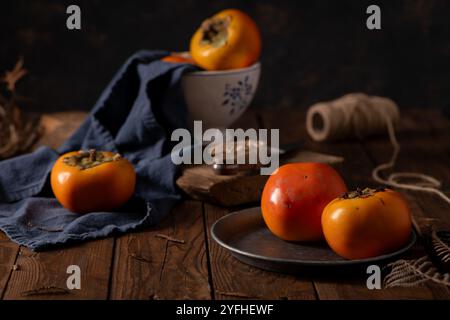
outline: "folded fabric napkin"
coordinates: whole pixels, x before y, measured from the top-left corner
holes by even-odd
[[[187,113],[181,89],[180,80],[183,73],[195,67],[184,64],[172,64],[159,60],[168,53],[161,51],[140,51],[127,60],[101,95],[87,119],[75,133],[57,150],[43,147],[32,153],[0,162],[0,228],[14,241],[35,250],[41,250],[65,243],[103,237],[115,232],[123,232],[143,226],[154,225],[166,215],[180,197],[175,185],[176,168],[171,161],[170,131],[176,128],[186,127]],[[83,215],[73,213],[63,208],[53,196],[49,182],[49,174],[55,160],[62,154],[69,151],[92,148],[120,153],[132,163],[137,174],[137,180],[134,198],[119,212],[95,212]]]

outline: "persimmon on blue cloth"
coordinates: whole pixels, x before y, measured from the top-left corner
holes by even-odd
[[[140,51],[129,58],[117,73],[98,99],[87,119],[75,133],[60,149],[56,150],[45,147],[39,149],[33,153],[0,162],[0,228],[14,241],[35,250],[41,250],[65,243],[97,238],[107,236],[114,232],[124,232],[141,227],[155,224],[168,214],[171,209],[181,196],[175,186],[176,166],[171,162],[170,153],[171,149],[167,135],[172,129],[186,126],[187,111],[182,94],[180,80],[183,73],[195,67],[187,64],[171,64],[159,60],[170,53],[161,51]],[[103,150],[121,154],[130,161],[136,172],[136,188],[132,200],[117,211],[92,212],[81,216],[62,207],[54,197],[49,186],[49,174],[53,164],[60,155],[73,150],[85,150],[92,149]]]

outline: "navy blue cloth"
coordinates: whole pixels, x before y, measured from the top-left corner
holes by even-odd
[[[43,146],[33,153],[6,160],[0,162],[0,228],[14,241],[35,250],[41,250],[66,243],[103,237],[115,232],[124,232],[144,226],[153,225],[160,221],[181,197],[175,185],[176,166],[171,161],[170,131],[176,128],[187,126],[187,111],[183,98],[180,81],[182,74],[194,67],[184,64],[172,64],[159,60],[168,53],[160,51],[140,51],[129,58],[103,92],[88,117],[78,130],[57,151]],[[62,154],[69,151],[91,148],[119,152],[132,163],[137,174],[137,182],[133,199],[118,212],[95,212],[83,215],[73,213],[63,208],[53,196],[49,183],[49,174],[56,159]]]

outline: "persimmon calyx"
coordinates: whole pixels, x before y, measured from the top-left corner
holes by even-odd
[[[202,32],[201,44],[208,44],[214,47],[220,47],[224,45],[227,41],[228,37],[228,28],[231,21],[231,16],[227,16],[223,18],[211,18],[204,21],[201,26]]]
[[[111,154],[113,155],[106,154],[102,152],[96,151],[94,148],[89,150],[81,150],[76,154],[64,158],[63,161],[66,165],[76,167],[81,170],[91,168],[106,163],[120,160],[122,157],[119,153]]]
[[[381,187],[376,189],[370,188],[366,187],[368,188],[360,189],[362,188],[357,188],[357,190],[347,192],[343,194],[340,198],[345,199],[366,198],[374,195],[378,192],[382,192],[386,190],[386,189]]]

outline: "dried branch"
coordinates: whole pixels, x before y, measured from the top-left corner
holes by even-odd
[[[185,240],[173,238],[173,237],[163,234],[156,234],[155,237],[161,238],[166,240],[172,242],[183,244],[185,243]]]
[[[220,291],[216,291],[216,293],[221,295],[224,296],[232,297],[237,298],[253,299],[257,299],[262,297],[257,296],[257,297],[249,295],[244,293],[238,292],[232,292]]]
[[[150,263],[150,264],[154,262],[150,259],[142,256],[135,253],[130,253],[129,256],[136,260],[141,262]]]
[[[33,121],[24,117],[16,103],[16,94],[15,90],[17,81],[23,77],[27,72],[23,67],[23,60],[21,57],[11,71],[7,71],[3,77],[0,77],[0,159],[8,158],[14,155],[28,150],[34,143],[40,135],[40,129],[37,121]]]
[[[24,76],[27,72],[27,70],[23,68],[24,63],[23,58],[21,56],[12,71],[6,71],[5,75],[4,76],[1,80],[6,83],[7,87],[7,89],[11,92],[15,92],[15,85],[18,80]]]
[[[49,295],[61,295],[70,294],[69,290],[63,288],[52,286],[45,286],[47,287],[42,287],[34,289],[21,292],[21,295],[24,297],[32,296]]]

